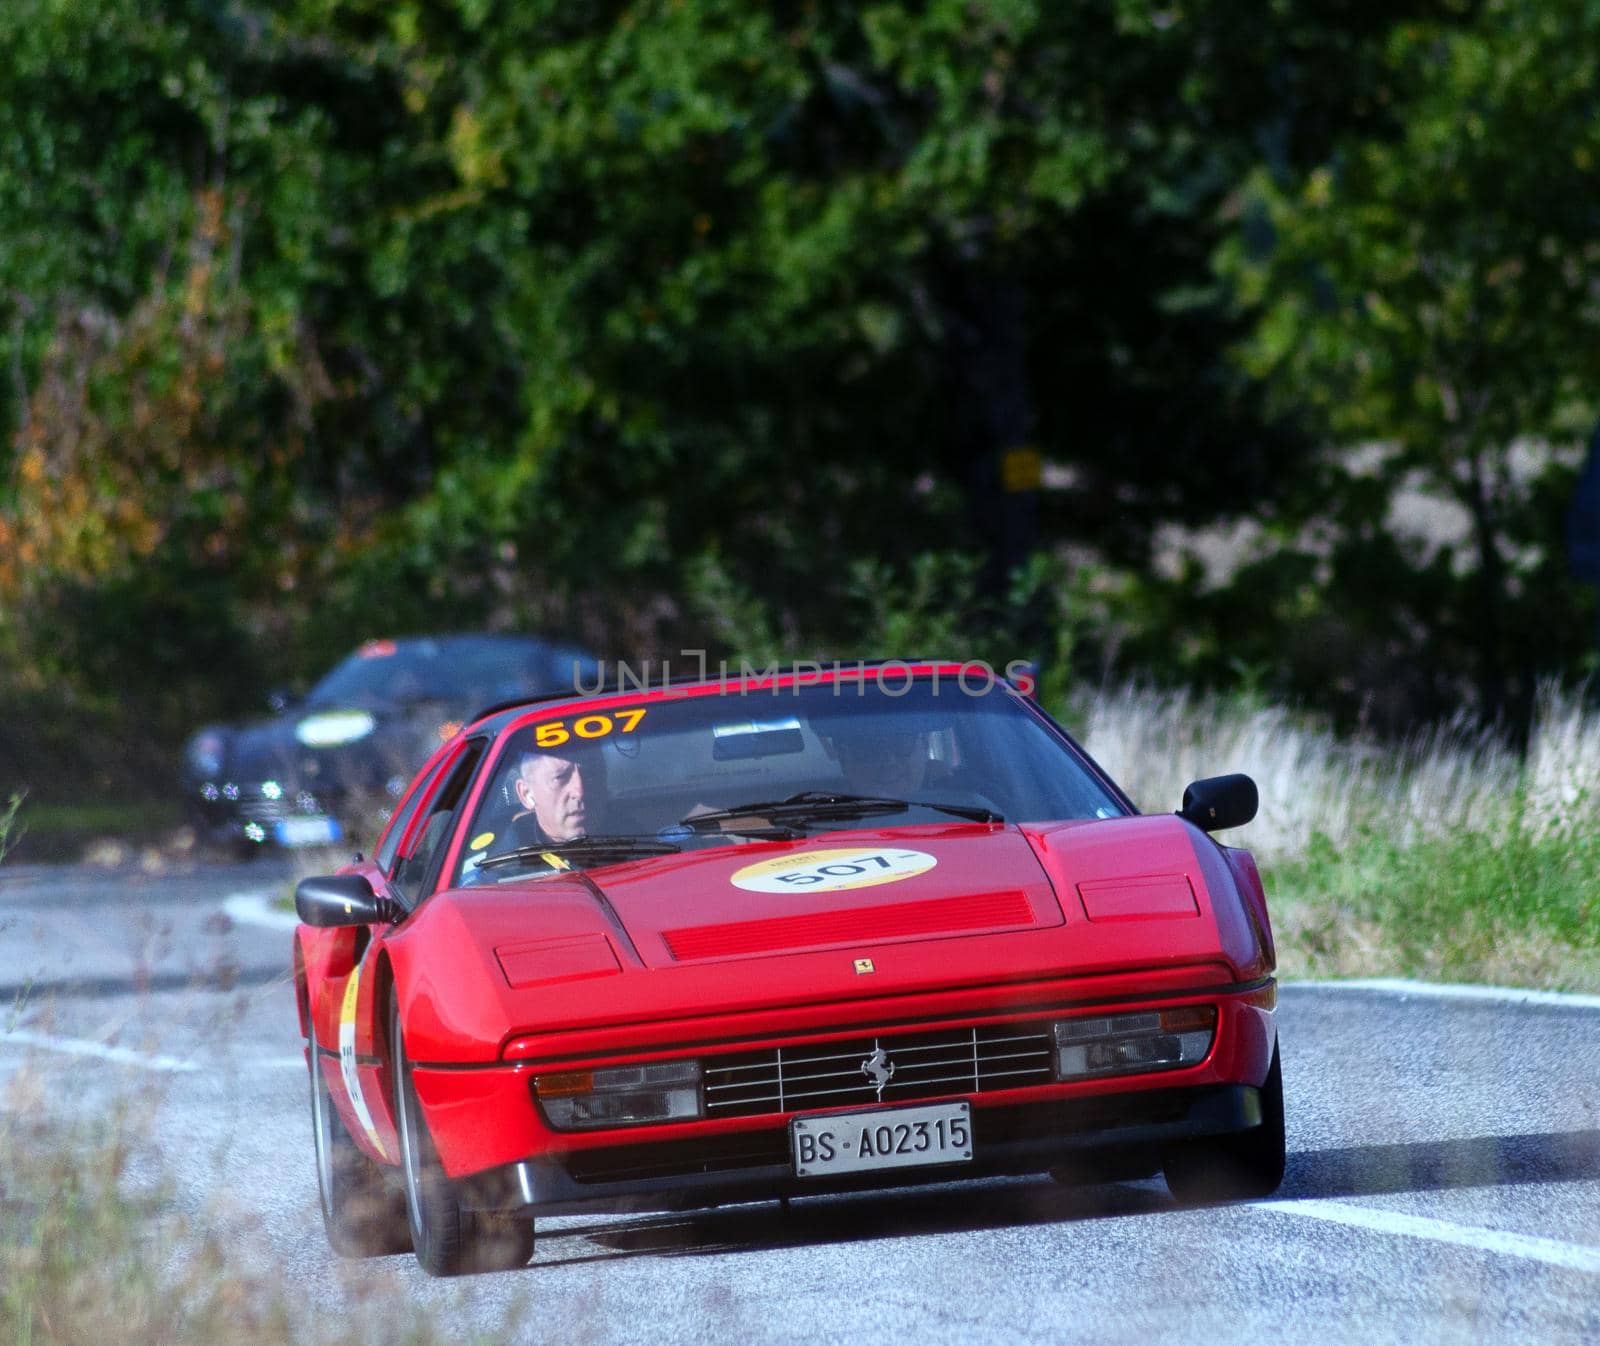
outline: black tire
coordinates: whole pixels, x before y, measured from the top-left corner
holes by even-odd
[[[457,1187],[445,1174],[429,1134],[411,1081],[411,1066],[405,1052],[397,1008],[391,1006],[390,1039],[394,1060],[395,1108],[400,1143],[406,1207],[412,1245],[420,1266],[431,1275],[443,1277],[475,1272],[510,1270],[527,1264],[535,1245],[534,1223],[530,1218],[503,1217],[463,1208]]]
[[[317,1048],[313,1042],[310,1065],[311,1110],[321,1212],[328,1241],[339,1257],[366,1258],[407,1252],[411,1247],[404,1195],[390,1171],[372,1160],[357,1147],[335,1110],[320,1065]]]
[[[1284,1177],[1286,1156],[1284,1102],[1279,1056],[1276,1044],[1268,1074],[1260,1092],[1262,1119],[1260,1125],[1242,1132],[1187,1142],[1163,1149],[1162,1164],[1166,1183],[1173,1197],[1183,1203],[1202,1203],[1263,1198],[1278,1189]]]

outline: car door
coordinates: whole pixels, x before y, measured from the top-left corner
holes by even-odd
[[[385,941],[394,927],[386,924],[358,928],[366,935],[337,994],[339,1007],[337,1033],[341,1093],[349,1108],[340,1110],[352,1135],[377,1158],[394,1163],[398,1156],[387,1034],[385,987],[377,974]],[[376,891],[391,898],[407,915],[432,889],[461,804],[484,752],[486,740],[477,738],[462,741],[438,763],[430,778],[415,794],[415,806],[386,833],[370,867],[361,867]]]

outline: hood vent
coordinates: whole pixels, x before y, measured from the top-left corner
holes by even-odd
[[[769,953],[841,944],[862,944],[885,940],[1030,926],[1035,917],[1025,894],[1015,890],[824,912],[664,931],[662,936],[672,957],[679,961]]]

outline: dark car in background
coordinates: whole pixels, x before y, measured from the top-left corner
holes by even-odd
[[[592,656],[573,646],[531,637],[485,634],[453,634],[368,641],[325,675],[301,700],[276,697],[274,717],[248,723],[210,725],[199,730],[186,745],[182,781],[185,808],[201,839],[216,845],[302,847],[332,844],[377,830],[419,765],[470,716],[492,702],[572,690],[575,677],[589,677],[596,665]]]

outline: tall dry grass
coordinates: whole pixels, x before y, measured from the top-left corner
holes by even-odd
[[[1263,798],[1258,820],[1222,839],[1252,849],[1263,862],[1279,945],[1280,967],[1287,975],[1400,974],[1521,985],[1600,988],[1600,715],[1579,696],[1552,686],[1541,690],[1527,751],[1520,754],[1501,737],[1461,719],[1420,731],[1397,745],[1338,738],[1324,722],[1279,706],[1126,685],[1083,699],[1073,716],[1087,747],[1144,809],[1175,809],[1189,780],[1239,770],[1256,778]]]
[[[1404,846],[1452,835],[1522,829],[1542,830],[1600,816],[1600,716],[1578,696],[1551,686],[1541,691],[1527,756],[1517,753],[1501,737],[1462,718],[1421,730],[1397,745],[1340,738],[1320,719],[1282,706],[1129,685],[1085,697],[1070,716],[1088,749],[1144,810],[1169,812],[1179,805],[1185,784],[1200,777],[1242,770],[1256,779],[1262,795],[1259,818],[1233,838],[1269,861],[1302,858],[1318,835],[1337,846],[1375,829]]]
[[[292,1289],[290,1272],[255,1240],[243,1244],[184,1214],[159,1178],[132,1176],[134,1152],[149,1148],[137,1105],[127,1101],[103,1115],[73,1121],[45,1120],[12,1106],[0,1106],[0,1342],[29,1346],[354,1346],[375,1341],[421,1346],[462,1339],[459,1333],[446,1333],[430,1311],[401,1294],[385,1263],[340,1265],[331,1269],[346,1287],[339,1313],[317,1311]]]

